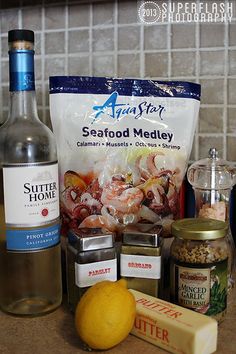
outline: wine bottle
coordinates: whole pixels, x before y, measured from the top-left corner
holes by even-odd
[[[59,194],[57,154],[55,138],[51,130],[39,120],[37,112],[34,73],[34,32],[29,30],[12,30],[8,32],[9,52],[10,99],[8,118],[0,129],[0,181],[1,185],[0,198],[0,308],[10,314],[34,316],[50,312],[60,305],[62,296],[61,273],[61,255],[59,231]]]

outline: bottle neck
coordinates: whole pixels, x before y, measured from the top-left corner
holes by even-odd
[[[14,92],[10,92],[9,113],[9,118],[10,120],[21,119],[38,119],[37,109],[36,96],[35,91],[16,91]]]
[[[22,48],[18,49],[12,47],[9,52],[9,66],[10,88],[9,86],[10,94],[10,102],[9,117],[11,120],[17,118],[30,119],[34,118],[38,119],[37,112],[37,108],[35,90],[34,67],[34,50]]]
[[[14,49],[9,50],[9,66],[10,88],[10,92],[23,91],[35,91],[34,64],[34,50],[28,49]]]

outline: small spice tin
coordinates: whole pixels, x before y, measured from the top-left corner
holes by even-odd
[[[106,280],[117,281],[117,259],[114,244],[114,234],[104,231],[99,228],[82,228],[75,231],[69,230],[66,258],[67,264],[67,279],[68,301],[71,310],[74,311],[79,300],[86,290],[91,286],[100,281]]]
[[[227,275],[228,257],[229,251],[227,242],[225,237],[228,231],[228,224],[224,221],[202,218],[191,218],[175,221],[172,225],[172,233],[175,237],[171,247],[171,298],[172,302],[210,316],[214,317],[216,320],[221,321],[226,313],[227,303]]]
[[[161,274],[161,240],[162,226],[150,224],[137,224],[136,226],[128,227],[124,230],[122,237],[122,243],[120,259],[120,269],[121,277],[126,279],[128,283],[128,287],[145,293],[149,295],[157,297],[158,295],[158,287]]]

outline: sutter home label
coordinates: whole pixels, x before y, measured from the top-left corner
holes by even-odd
[[[56,162],[51,164],[33,165],[3,166],[4,186],[5,220],[8,226],[14,226],[23,225],[28,227],[42,225],[52,221],[59,217],[59,208],[58,165]]]
[[[6,229],[7,250],[24,251],[37,250],[53,246],[59,242],[59,208],[58,163],[46,163],[44,164],[35,164],[3,165],[4,192],[4,201]]]

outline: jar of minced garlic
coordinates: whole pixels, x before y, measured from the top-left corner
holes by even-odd
[[[202,218],[190,218],[176,221],[172,224],[172,234],[175,237],[171,247],[171,301],[177,304],[212,317],[219,321],[223,319],[226,312],[227,304],[227,277],[228,255],[229,253],[228,244],[225,237],[228,231],[228,224],[222,221]]]

